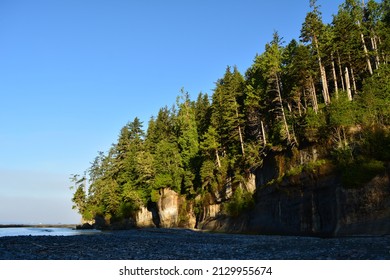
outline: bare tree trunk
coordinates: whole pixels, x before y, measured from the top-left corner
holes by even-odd
[[[356,81],[353,68],[352,67],[351,65],[351,72],[352,82],[354,93],[355,95],[357,92],[357,88]]]
[[[333,75],[335,90],[336,99],[338,99],[338,89],[337,78],[335,66],[333,53],[332,52],[331,57],[332,71]]]
[[[360,32],[360,36],[362,43],[365,56],[368,70],[371,75],[373,74],[372,66],[371,63],[367,47],[365,41],[363,32]],[[361,28],[361,24],[359,20],[358,19],[357,24],[359,29]],[[363,0],[363,7],[363,9],[365,5]]]
[[[238,128],[240,141],[241,143],[242,155],[245,156],[245,152],[244,145],[243,137],[242,135],[241,128],[239,125]]]
[[[239,124],[238,129],[238,130],[240,142],[242,153],[243,156],[245,156],[245,152],[243,138],[241,130],[241,126]]]
[[[373,49],[375,53],[375,63],[376,69],[378,69],[380,65],[380,58],[379,56],[377,43],[376,39],[377,37],[376,36],[372,37],[371,38],[372,49]]]
[[[344,91],[346,90],[345,87],[342,68],[341,61],[341,59],[339,53],[338,54],[338,61],[339,73],[342,85],[342,90]]]
[[[240,142],[242,151],[242,155],[245,156],[244,142],[243,139],[241,128],[240,124],[238,124],[238,130]],[[239,120],[238,107],[237,103],[235,100],[236,114],[237,120]]]
[[[325,102],[325,104],[330,104],[330,100],[329,91],[328,87],[326,73],[325,68],[322,64],[321,67],[321,76],[323,88],[323,94]]]
[[[360,35],[364,51],[365,56],[368,69],[369,72],[372,76],[373,72],[372,67],[370,60],[370,59],[366,45],[363,33],[360,33]],[[360,23],[358,23],[359,28],[360,27]]]
[[[288,142],[291,143],[291,138],[287,121],[284,108],[283,105],[281,93],[280,81],[278,75],[279,74],[275,74],[276,81],[277,87],[277,91],[280,104],[280,107],[284,124],[286,131]]]
[[[298,105],[297,103],[298,107],[298,111],[300,118],[302,115],[301,106],[302,108],[301,100],[298,100]]]
[[[314,35],[314,38],[313,38],[317,52],[317,58],[320,70],[321,79],[323,90],[323,95],[325,103],[325,104],[329,104],[330,103],[329,92],[327,82],[327,80],[325,68],[322,64],[322,61],[320,53],[319,48],[318,42],[316,37]]]
[[[368,69],[370,74],[372,75],[373,73],[373,71],[371,63],[370,58],[367,47],[365,41],[363,32],[361,32],[360,35],[363,46],[364,52],[366,59]],[[364,0],[362,0],[362,9],[365,9],[365,5],[366,7]],[[357,21],[359,29],[361,28],[361,24],[359,20],[358,23]],[[351,74],[352,72],[352,67],[351,69]],[[353,78],[353,73],[352,76]]]
[[[313,108],[316,114],[318,113],[318,104],[317,100],[316,91],[313,79],[314,78],[310,77],[311,91],[311,95],[313,104]]]
[[[263,121],[261,121],[261,126],[263,138],[263,140],[264,148],[267,144],[265,131],[264,126],[264,125]]]
[[[221,168],[221,164],[218,152],[217,148],[215,151],[217,163],[219,168]]]
[[[304,99],[303,97],[304,104],[302,105],[304,109],[305,113],[307,110],[307,105],[308,107],[307,103],[307,99],[308,97],[306,95],[306,91],[305,89],[306,85],[303,89],[303,93]]]
[[[345,75],[346,87],[347,95],[349,100],[352,101],[351,85],[350,84],[349,74],[348,67],[346,67],[345,70]]]

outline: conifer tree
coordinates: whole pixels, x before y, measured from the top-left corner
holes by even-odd
[[[320,37],[323,33],[324,25],[322,21],[321,14],[315,0],[310,0],[310,5],[313,10],[307,14],[305,21],[302,26],[301,35],[301,39],[305,42],[311,42],[313,46],[316,53],[317,58],[320,72],[322,88],[323,95],[325,104],[330,104],[330,97],[328,87],[328,82],[325,67],[323,64],[323,61],[320,42]]]
[[[194,107],[196,124],[198,132],[199,137],[199,141],[202,135],[206,132],[210,124],[211,112],[211,106],[208,94],[199,93]]]
[[[198,154],[199,148],[198,135],[197,126],[195,118],[195,112],[194,107],[190,99],[189,94],[182,89],[181,104],[179,100],[177,105],[179,109],[177,118],[176,119],[177,123],[178,139],[178,144],[182,161],[183,169],[183,183],[186,193],[193,193],[194,189],[193,184],[195,177],[195,160]]]
[[[213,95],[213,109],[211,119],[211,125],[214,126],[220,137],[220,141],[223,152],[232,155],[236,155],[239,153],[245,155],[243,132],[243,117],[238,100],[242,98],[244,89],[244,79],[235,66],[232,73],[230,67],[227,67],[224,77],[217,82],[217,86]]]
[[[283,95],[282,90],[283,86],[282,85],[281,75],[282,71],[282,48],[280,45],[280,39],[279,35],[275,31],[274,37],[272,42],[266,45],[266,49],[263,55],[262,68],[264,75],[267,81],[267,88],[266,93],[270,102],[268,103],[269,109],[269,113],[273,116],[274,120],[274,127],[275,139],[279,141],[286,139],[288,144],[292,144],[292,138],[291,136],[286,114],[284,107],[282,95]],[[281,139],[277,139],[275,138],[281,137]]]

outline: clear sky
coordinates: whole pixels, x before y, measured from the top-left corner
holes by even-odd
[[[81,173],[88,168],[98,151],[107,151],[117,139],[120,128],[138,116],[146,125],[152,115],[156,115],[160,107],[173,104],[182,87],[195,99],[199,92],[212,94],[214,82],[223,76],[227,65],[236,65],[242,73],[251,65],[256,54],[263,52],[265,44],[272,39],[272,34],[276,29],[286,42],[293,38],[298,39],[302,23],[309,8],[309,0],[277,0],[273,1],[251,0],[232,1],[228,0],[111,0],[0,0],[0,223],[79,223],[80,217],[71,207],[70,174]],[[319,0],[324,21],[329,23],[342,0]]]

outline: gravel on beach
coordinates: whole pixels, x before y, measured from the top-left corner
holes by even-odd
[[[5,260],[143,260],[225,260],[318,260],[324,260],[328,259],[337,260],[390,260],[390,236],[368,237],[321,238],[311,237],[250,235],[210,233],[180,229],[139,229],[137,230],[116,231],[68,236],[24,236],[0,237],[0,259]]]

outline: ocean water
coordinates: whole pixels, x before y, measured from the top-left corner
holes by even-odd
[[[101,232],[96,230],[77,230],[70,228],[58,228],[52,227],[48,228],[40,227],[9,227],[5,228],[0,228],[0,237],[9,236],[66,236],[86,234],[91,234]]]

